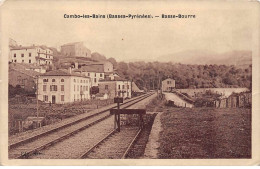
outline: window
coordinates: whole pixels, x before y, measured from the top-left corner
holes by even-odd
[[[74,79],[74,82],[76,82],[76,79]]]
[[[31,53],[29,53],[29,57],[31,57]]]
[[[61,91],[64,91],[64,85],[61,85]]]
[[[86,91],[88,91],[88,86],[86,86]]]
[[[48,79],[43,79],[43,82],[48,82]]]
[[[80,83],[82,83],[82,80],[80,80]]]
[[[46,102],[48,102],[48,96],[47,95],[43,95],[43,100]]]
[[[14,57],[16,57],[16,53],[14,53]]]
[[[127,89],[129,89],[129,85],[127,85]]]
[[[61,79],[61,82],[64,82],[64,79]]]
[[[57,85],[50,85],[50,91],[57,91]]]
[[[79,91],[79,84],[77,87],[77,91]]]
[[[13,61],[16,62],[16,60]]]
[[[94,82],[96,83],[96,78],[94,78]]]
[[[76,90],[76,86],[74,84],[74,92]]]
[[[64,95],[61,95],[61,101],[64,101]]]
[[[103,77],[103,74],[101,72],[100,77]]]
[[[24,63],[24,60],[22,60],[22,63]]]
[[[96,78],[96,74],[95,72],[95,76]]]
[[[47,85],[43,85],[43,91],[46,91],[47,87]]]
[[[21,54],[21,57],[24,57],[24,54]]]
[[[52,79],[52,82],[55,82],[55,79]]]
[[[105,89],[108,90],[108,85],[105,85]]]
[[[88,73],[88,76],[90,76],[90,73]]]
[[[82,86],[80,86],[80,91],[82,91]]]
[[[120,89],[120,85],[118,85],[118,89]]]
[[[122,89],[124,89],[124,87],[126,86],[122,85]]]
[[[31,60],[29,60],[29,63],[31,63]]]

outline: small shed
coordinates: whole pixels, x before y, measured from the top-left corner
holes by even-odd
[[[24,124],[23,127],[26,128],[30,128],[30,127],[34,128],[41,127],[43,125],[45,118],[43,117],[37,117],[39,118],[32,116],[28,116],[30,117],[27,117],[25,121],[24,120]]]

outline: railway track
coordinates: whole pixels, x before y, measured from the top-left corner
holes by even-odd
[[[100,140],[93,146],[80,156],[81,159],[122,159],[126,158],[126,157],[129,152],[129,151],[139,136],[142,130],[137,127],[122,127],[120,132],[117,132],[117,130],[112,131],[106,136]]]
[[[102,111],[88,116],[83,118],[53,129],[34,136],[28,138],[10,145],[9,148],[9,159],[24,158],[29,158],[29,156],[37,154],[42,150],[66,139],[78,133],[79,132],[84,130],[110,117],[109,110],[111,109],[107,109]],[[121,108],[126,108],[137,103],[142,100],[152,95],[152,94],[148,93],[150,94],[143,95],[136,98],[128,101],[122,104],[121,103]],[[115,106],[111,108],[115,108],[117,106]]]

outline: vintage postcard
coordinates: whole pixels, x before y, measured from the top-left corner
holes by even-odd
[[[260,6],[258,1],[148,1],[144,0],[128,1],[113,0],[107,1],[78,0],[74,1],[7,0],[1,4],[0,19],[1,46],[0,79],[1,104],[0,123],[0,165],[7,165],[260,165],[260,108],[259,103],[260,29]]]

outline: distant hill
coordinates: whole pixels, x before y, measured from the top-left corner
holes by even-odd
[[[165,55],[158,58],[158,60],[159,60],[163,62],[169,62],[187,64],[197,64],[201,65],[208,64],[213,64],[222,65],[220,64],[229,65],[234,65],[240,67],[246,67],[252,64],[252,52],[250,51],[234,51],[220,54],[210,51],[209,51],[189,50],[191,51],[186,51],[173,54]]]

